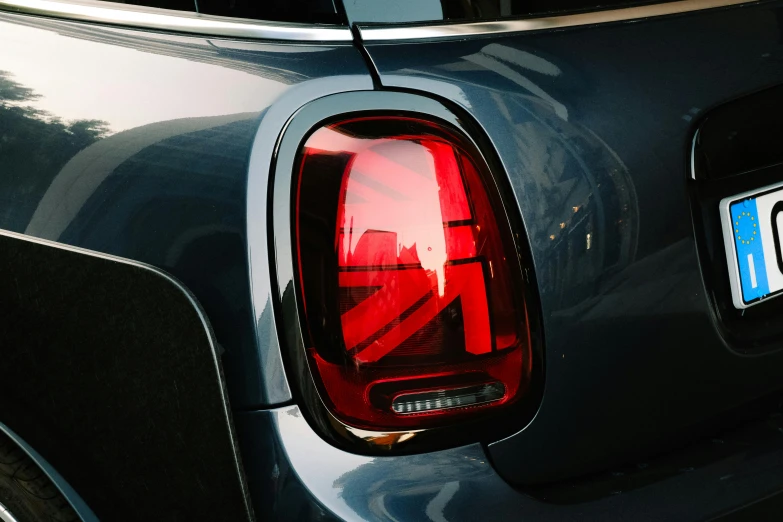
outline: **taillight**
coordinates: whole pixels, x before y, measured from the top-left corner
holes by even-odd
[[[483,159],[469,141],[456,131],[431,121],[397,116],[372,116],[346,120],[320,127],[307,138],[300,152],[295,204],[295,233],[301,301],[305,319],[304,338],[309,366],[323,402],[333,415],[349,426],[376,431],[407,430],[440,426],[510,406],[526,394],[530,383],[532,356],[519,261],[499,196]]]

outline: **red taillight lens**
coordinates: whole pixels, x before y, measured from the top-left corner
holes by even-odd
[[[327,125],[315,131],[306,141],[300,155],[300,170],[296,200],[296,237],[308,361],[323,400],[332,413],[348,425],[371,430],[401,430],[439,426],[479,412],[505,407],[519,399],[529,387],[531,368],[531,349],[517,256],[499,198],[482,158],[464,137],[440,124],[411,118],[380,116],[359,118]]]

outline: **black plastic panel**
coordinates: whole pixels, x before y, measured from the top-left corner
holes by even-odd
[[[739,352],[754,353],[779,349],[783,333],[783,302],[774,299],[754,307],[739,311],[733,305],[724,243],[718,208],[722,199],[778,183],[783,179],[783,148],[779,145],[783,139],[783,86],[776,86],[730,101],[707,112],[699,124],[694,138],[691,179],[689,183],[696,237],[702,273],[721,333],[732,348]]]
[[[222,381],[222,374],[210,329],[197,304],[176,281],[153,269],[50,244],[43,244],[2,232],[0,236],[0,421],[8,425],[55,467],[102,520],[176,520],[251,520]]]
[[[694,177],[699,180],[714,180],[733,176],[766,167],[783,163],[783,149],[780,145],[780,141],[783,136],[783,86],[776,86],[722,105],[709,112],[700,125],[694,146]]]

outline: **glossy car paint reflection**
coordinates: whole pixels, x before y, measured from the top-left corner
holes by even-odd
[[[359,457],[334,448],[314,433],[296,407],[236,414],[255,506],[279,519],[334,518],[449,520],[505,518],[607,520],[613,512],[623,519],[692,519],[718,513],[759,498],[758,482],[779,489],[781,452],[738,453],[722,466],[686,472],[647,487],[573,505],[560,506],[540,502],[510,487],[489,463],[517,482],[554,478],[608,465],[629,450],[661,441],[690,420],[763,393],[780,380],[781,355],[742,360],[726,350],[716,332],[700,278],[685,188],[687,150],[693,123],[710,105],[781,80],[781,2],[770,2],[752,7],[617,25],[439,43],[369,46],[385,87],[420,90],[459,105],[483,127],[501,157],[517,196],[535,259],[547,329],[547,396],[535,421],[517,436],[484,449],[478,445],[403,457]],[[14,45],[0,48],[0,120],[0,226],[145,261],[172,272],[194,290],[215,325],[218,341],[224,344],[234,407],[250,407],[290,399],[280,363],[269,289],[268,178],[277,136],[291,115],[309,101],[334,92],[372,88],[360,56],[352,47],[236,42],[114,29],[15,15],[0,15],[0,34]],[[682,491],[693,492],[673,515],[660,499],[682,498]],[[650,66],[651,54],[670,74]]]
[[[754,445],[740,437],[735,445],[728,439],[713,442],[735,446],[729,454],[724,453],[706,462],[697,455],[684,458],[680,469],[658,477],[646,484],[628,484],[628,489],[614,491],[611,495],[561,504],[535,498],[511,487],[496,473],[482,447],[477,444],[445,451],[398,457],[370,457],[347,454],[325,443],[309,426],[296,405],[269,411],[240,413],[235,418],[249,477],[249,486],[257,510],[264,509],[271,519],[290,521],[305,520],[365,520],[369,521],[414,520],[438,522],[464,520],[596,521],[657,520],[686,521],[707,519],[753,502],[759,497],[761,483],[765,491],[774,491],[782,486],[783,449],[778,430],[780,419],[770,420],[765,442]]]
[[[0,30],[4,43],[0,55],[0,228],[145,262],[164,269],[183,281],[196,295],[209,315],[223,350],[233,406],[248,407],[282,402],[291,399],[282,369],[267,297],[269,280],[260,267],[252,291],[258,298],[256,312],[251,304],[248,260],[246,198],[251,149],[255,141],[273,143],[290,114],[311,98],[350,88],[371,88],[371,82],[359,53],[349,45],[328,46],[246,42],[167,35],[0,13]],[[265,195],[251,204],[263,207]],[[269,168],[256,173],[265,180]]]
[[[503,476],[517,483],[549,480],[603,467],[636,451],[650,449],[703,420],[779,387],[783,354],[777,353],[761,358],[741,358],[727,350],[715,326],[701,278],[687,193],[687,163],[694,120],[706,109],[725,100],[783,80],[781,40],[783,9],[778,1],[737,8],[621,24],[450,42],[367,45],[384,86],[427,91],[464,107],[486,131],[498,151],[513,186],[528,233],[541,293],[546,335],[546,387],[543,403],[534,421],[518,435],[490,446],[490,454]]]

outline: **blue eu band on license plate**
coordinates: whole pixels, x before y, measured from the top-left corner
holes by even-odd
[[[723,199],[720,205],[721,216],[733,301],[736,308],[743,309],[783,293],[783,252],[781,246],[781,234],[783,234],[783,183],[777,185]]]

